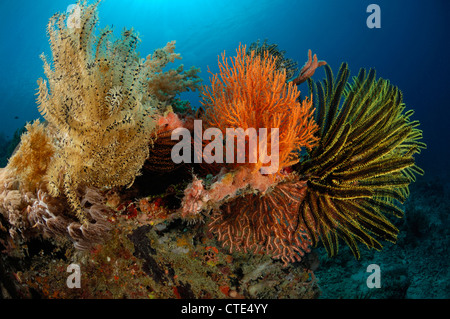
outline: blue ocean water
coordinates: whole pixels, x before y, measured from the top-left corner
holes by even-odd
[[[279,44],[280,49],[286,50],[286,56],[298,62],[300,66],[306,61],[309,48],[336,70],[344,60],[348,62],[353,73],[357,73],[360,67],[376,68],[378,76],[389,79],[403,91],[405,104],[416,111],[414,118],[420,120],[428,149],[416,159],[429,175],[448,175],[449,158],[448,97],[450,66],[450,1],[442,0],[424,1],[352,0],[340,1],[322,0],[314,1],[292,0],[134,0],[125,1],[104,0],[99,7],[99,28],[113,24],[117,37],[124,27],[133,27],[140,33],[142,41],[139,49],[143,57],[172,40],[177,40],[177,50],[183,57],[182,63],[187,67],[194,65],[201,68],[204,84],[208,83],[208,67],[216,73],[218,55],[224,51],[231,56],[240,43],[247,44],[259,39]],[[44,76],[39,55],[43,52],[50,54],[45,30],[48,19],[54,13],[66,10],[73,0],[45,0],[35,1],[26,0],[22,1],[0,1],[0,10],[0,131],[8,138],[26,122],[39,117],[35,102],[36,80]],[[379,4],[381,11],[381,28],[369,29],[365,23],[369,13],[365,12],[370,3]],[[193,106],[199,106],[199,97],[197,93],[186,93],[181,98],[190,100]],[[315,76],[316,80],[323,77],[323,71],[319,70]]]

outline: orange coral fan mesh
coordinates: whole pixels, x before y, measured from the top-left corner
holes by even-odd
[[[220,72],[211,78],[211,86],[203,89],[203,99],[202,103],[206,110],[204,117],[204,125],[208,127],[218,127],[225,134],[226,128],[241,128],[245,131],[249,128],[259,129],[264,128],[268,129],[267,146],[271,150],[270,128],[279,128],[279,168],[290,166],[298,162],[298,150],[302,147],[312,148],[318,140],[314,135],[318,127],[313,118],[312,102],[307,97],[301,104],[298,99],[300,93],[295,85],[286,82],[286,75],[284,70],[280,71],[276,69],[276,59],[267,53],[262,56],[256,55],[253,50],[250,55],[246,55],[246,46],[239,45],[236,57],[231,58],[231,65],[223,52],[222,61],[218,61]],[[262,166],[261,159],[258,155],[258,161],[255,165],[257,169]],[[247,152],[245,163],[249,163]]]
[[[271,254],[273,258],[282,260],[286,265],[291,262],[300,261],[305,252],[310,252],[311,239],[299,221],[298,208],[305,195],[306,181],[289,181],[278,184],[272,191],[261,197],[255,194],[250,194],[239,198],[222,206],[221,211],[214,214],[209,225],[210,231],[217,234],[223,245],[229,247],[230,251],[236,250],[251,251],[255,253],[262,253]]]

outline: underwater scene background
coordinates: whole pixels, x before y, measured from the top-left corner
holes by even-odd
[[[168,42],[176,40],[176,50],[183,58],[173,60],[164,70],[177,69],[182,63],[187,71],[192,65],[201,70],[195,76],[202,78],[202,85],[210,85],[213,74],[220,72],[217,59],[224,51],[227,57],[234,56],[241,43],[248,46],[258,40],[277,45],[287,58],[297,62],[299,70],[308,59],[308,50],[326,62],[337,76],[342,63],[347,62],[351,78],[358,75],[360,68],[375,69],[377,78],[387,79],[402,92],[406,110],[414,110],[411,121],[419,121],[426,148],[414,156],[415,164],[425,171],[409,187],[409,196],[401,206],[406,216],[391,221],[399,231],[396,244],[382,240],[384,249],[377,251],[360,244],[360,259],[355,259],[353,249],[342,243],[336,256],[328,257],[329,247],[321,243],[300,261],[295,258],[287,270],[270,259],[250,259],[258,257],[238,257],[210,243],[213,239],[182,213],[183,219],[169,226],[169,217],[162,218],[150,206],[159,208],[159,200],[171,206],[170,196],[187,195],[187,183],[194,183],[190,172],[165,177],[160,175],[152,181],[167,178],[167,189],[152,190],[144,196],[132,187],[130,193],[121,193],[118,199],[110,194],[105,201],[97,201],[100,195],[87,189],[64,189],[64,196],[70,199],[73,193],[81,199],[71,202],[72,207],[89,202],[92,206],[80,208],[85,211],[96,205],[108,205],[116,199],[115,210],[127,213],[126,220],[146,210],[158,215],[152,221],[143,217],[132,226],[123,221],[130,233],[118,235],[107,245],[84,247],[85,243],[71,235],[76,247],[55,244],[49,231],[43,231],[43,239],[21,239],[21,244],[27,243],[26,253],[15,251],[17,243],[5,234],[11,234],[6,217],[0,220],[2,261],[0,268],[2,297],[87,298],[197,298],[380,298],[446,298],[450,297],[449,250],[450,175],[448,169],[450,162],[448,119],[450,115],[448,99],[450,64],[450,1],[442,0],[425,1],[351,0],[342,1],[262,0],[171,0],[103,0],[98,7],[99,21],[94,34],[109,25],[117,39],[124,28],[133,28],[139,35],[140,43],[136,50],[142,59],[163,47],[170,58],[171,47],[165,47]],[[65,0],[18,1],[0,1],[0,145],[1,167],[5,167],[24,130],[25,124],[39,118],[42,122],[46,119],[37,107],[38,78],[46,78],[40,54],[52,57],[47,30],[48,20],[57,12],[63,13],[75,1]],[[82,292],[63,288],[67,274],[64,267],[72,261],[83,264],[89,257],[97,260],[86,271],[99,279],[84,286]],[[176,96],[181,101],[188,101],[194,113],[203,105],[198,82],[193,89],[180,89]],[[372,2],[380,6],[381,28],[369,28],[366,22],[370,14],[366,9]],[[370,273],[366,268],[372,264],[379,265],[381,272],[381,288],[369,288],[366,281]],[[176,266],[188,263],[188,259],[202,260],[195,275],[178,272]],[[57,259],[54,267],[45,274],[30,271],[30,263],[49,263]],[[311,79],[318,82],[327,76],[325,67],[318,67]],[[306,82],[298,86],[302,100],[309,96],[310,87]],[[134,174],[119,184],[107,183],[111,188],[125,186],[134,181]],[[49,207],[63,204],[48,201],[38,193],[35,198]],[[76,249],[85,247],[93,256],[81,256]],[[199,274],[208,273],[214,283],[203,280]],[[218,216],[210,230],[216,230],[221,221]],[[132,255],[139,261],[131,265],[126,262]],[[210,184],[218,181],[207,176],[202,181]],[[139,288],[126,287],[125,282],[143,286]],[[115,268],[109,263],[112,257],[119,266]],[[82,219],[78,210],[72,217]],[[49,180],[56,179],[59,172],[55,172]],[[321,235],[322,240],[328,233],[324,231]],[[21,208],[32,207],[31,202]]]

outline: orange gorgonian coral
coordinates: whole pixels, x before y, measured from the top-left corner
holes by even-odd
[[[302,102],[298,102],[299,92],[296,86],[290,83],[286,84],[286,73],[276,69],[276,59],[268,54],[258,55],[253,51],[248,55],[245,46],[240,45],[237,50],[237,56],[231,59],[231,65],[223,52],[222,61],[218,61],[220,72],[211,78],[211,86],[204,89],[202,103],[205,108],[204,126],[219,128],[225,136],[225,128],[241,128],[245,131],[249,128],[260,129],[267,128],[267,147],[271,148],[271,128],[279,128],[279,173],[281,168],[290,166],[298,162],[298,150],[302,147],[312,148],[318,139],[314,136],[317,126],[313,119],[312,101],[307,98]],[[252,164],[256,170],[263,166],[261,153],[257,155],[257,163]],[[249,163],[248,156],[253,150],[249,150],[245,155],[245,165]],[[246,150],[236,150],[241,152]]]

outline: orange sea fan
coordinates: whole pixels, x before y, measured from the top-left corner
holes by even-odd
[[[204,123],[205,127],[218,127],[224,135],[227,128],[241,128],[245,131],[249,128],[260,129],[267,128],[267,148],[271,150],[271,128],[279,128],[279,167],[278,172],[284,167],[291,166],[299,161],[298,150],[302,147],[312,148],[318,142],[314,134],[318,128],[313,119],[313,110],[311,100],[307,98],[299,103],[298,98],[300,93],[295,85],[286,82],[286,75],[284,70],[280,71],[276,69],[276,59],[267,53],[262,56],[255,54],[253,50],[250,55],[246,55],[246,46],[239,45],[236,57],[231,58],[231,66],[224,52],[218,62],[220,71],[211,78],[211,86],[203,89],[203,99],[202,103],[205,108]],[[261,154],[258,154],[255,169],[262,167]],[[245,155],[245,165],[249,164],[249,151]]]

